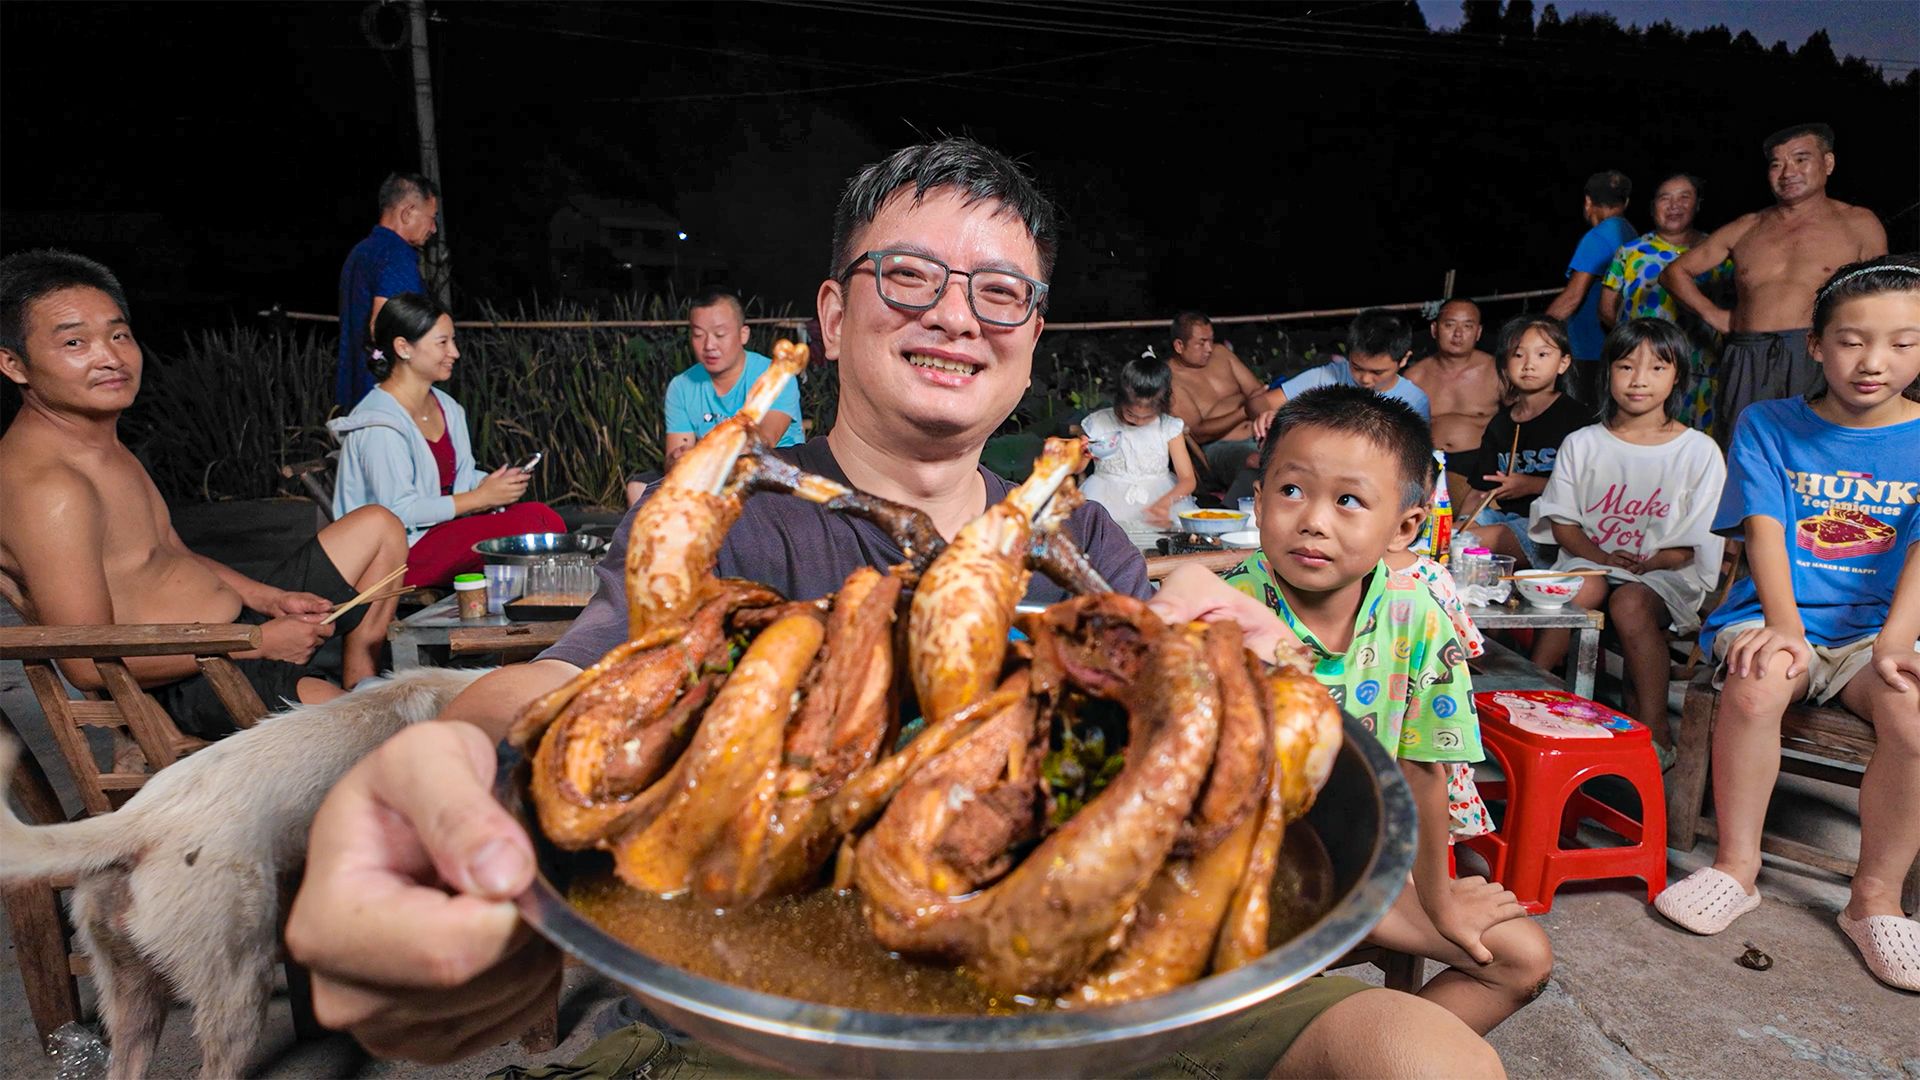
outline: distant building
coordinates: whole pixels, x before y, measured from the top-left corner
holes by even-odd
[[[549,222],[549,245],[552,279],[561,297],[590,301],[632,292],[642,295],[686,295],[726,276],[729,264],[675,217],[653,203],[576,195],[552,215]]]

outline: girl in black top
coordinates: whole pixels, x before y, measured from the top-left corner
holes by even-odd
[[[1522,315],[1509,320],[1499,331],[1498,352],[1505,407],[1489,421],[1478,450],[1458,456],[1449,464],[1456,490],[1464,492],[1455,505],[1461,515],[1455,528],[1471,532],[1484,548],[1516,558],[1516,568],[1546,565],[1550,560],[1527,535],[1530,507],[1544,489],[1562,441],[1568,434],[1595,421],[1592,410],[1564,392],[1562,383],[1573,357],[1563,322],[1543,315]]]

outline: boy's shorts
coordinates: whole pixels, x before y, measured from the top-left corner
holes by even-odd
[[[183,733],[205,739],[216,739],[236,730],[231,716],[205,676],[197,676],[149,690]],[[352,598],[357,590],[343,578],[316,536],[259,579],[274,588],[319,595],[338,605]],[[297,685],[302,678],[311,677],[339,683],[339,673],[317,665],[318,656],[301,665],[263,658],[233,660],[235,666],[257,692],[269,710],[278,710],[284,702],[298,703]],[[356,628],[368,609],[365,604],[343,615],[332,625],[335,640]],[[237,624],[260,625],[271,620],[266,616],[245,608],[232,621]]]
[[[1809,685],[1806,700],[1823,706],[1838,695],[1852,679],[1868,666],[1877,635],[1869,635],[1846,644],[1831,647],[1812,644],[1812,657],[1808,670]],[[1714,639],[1713,656],[1716,664],[1712,683],[1717,691],[1725,685],[1725,656],[1742,632],[1765,626],[1764,620],[1750,620],[1726,626]],[[1920,653],[1920,644],[1916,644],[1915,651]]]

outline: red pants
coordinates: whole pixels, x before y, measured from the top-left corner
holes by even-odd
[[[523,502],[512,505],[497,513],[483,512],[464,516],[432,527],[415,542],[410,549],[405,584],[410,587],[447,586],[456,574],[481,571],[482,557],[472,550],[473,545],[485,540],[528,533],[565,532],[565,526],[560,516],[544,503]]]

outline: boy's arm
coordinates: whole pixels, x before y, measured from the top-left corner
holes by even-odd
[[[1190,621],[1233,621],[1243,628],[1245,646],[1262,659],[1308,671],[1312,666],[1305,646],[1278,615],[1256,599],[1237,590],[1203,567],[1189,564],[1170,573],[1148,604],[1150,608],[1171,626]]]
[[[1449,821],[1446,764],[1401,760],[1400,767],[1414,795],[1418,816],[1418,834],[1413,879],[1417,899],[1440,933],[1481,964],[1491,963],[1494,957],[1481,938],[1492,926],[1527,915],[1512,892],[1477,875],[1455,880],[1448,871],[1448,841]]]
[[[1882,679],[1893,689],[1920,689],[1920,655],[1913,648],[1920,637],[1920,542],[1909,545],[1886,622],[1873,647],[1873,666]]]
[[[1784,525],[1770,516],[1755,515],[1745,518],[1746,556],[1762,609],[1764,626],[1743,632],[1728,651],[1726,663],[1730,671],[1742,677],[1766,674],[1776,652],[1788,653],[1787,677],[1791,679],[1806,671],[1812,655],[1792,586],[1790,557],[1786,546]]]

